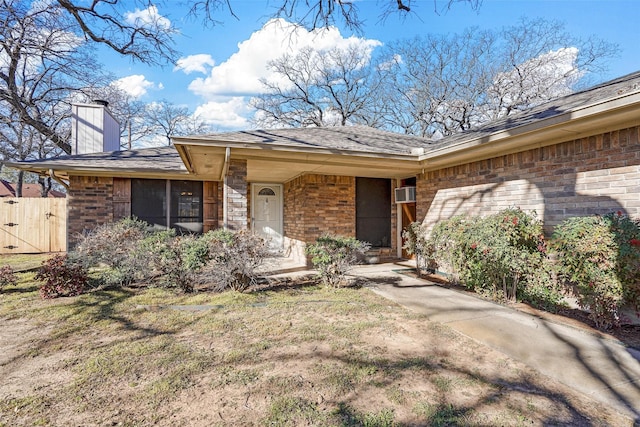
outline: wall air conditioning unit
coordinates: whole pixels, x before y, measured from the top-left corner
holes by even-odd
[[[416,201],[416,187],[403,187],[395,189],[395,204],[407,203],[411,203]]]

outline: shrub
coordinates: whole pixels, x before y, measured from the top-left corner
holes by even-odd
[[[14,271],[12,267],[8,265],[0,267],[0,289],[6,286],[10,285],[14,286],[17,282],[17,278]]]
[[[558,274],[575,294],[581,307],[590,311],[591,318],[599,328],[607,329],[620,324],[620,308],[625,304],[631,304],[636,310],[640,310],[640,224],[620,212],[601,216],[576,217],[565,220],[555,228],[552,247],[559,255]]]
[[[101,264],[110,268],[101,272],[100,276],[107,284],[120,285],[127,285],[135,281],[137,275],[147,267],[146,259],[137,255],[137,246],[145,237],[149,235],[148,226],[145,222],[133,218],[131,219],[124,219],[114,223],[110,223],[99,226],[84,236],[70,255],[87,269]]]
[[[187,272],[183,264],[180,241],[176,236],[175,229],[152,232],[137,244],[133,256],[145,260],[146,267],[138,273],[138,279],[142,281],[149,281],[157,283],[165,287],[179,287],[186,292],[192,291],[194,286],[189,282]]]
[[[237,291],[243,291],[256,282],[259,275],[257,269],[270,254],[266,243],[263,239],[247,230],[237,232],[221,229],[207,233],[200,238],[207,242],[208,252],[206,257],[209,261],[199,274],[200,281],[205,281],[209,283],[214,283],[214,290],[219,291],[230,289]],[[189,251],[199,253],[203,253],[198,244]]]
[[[318,270],[318,277],[324,285],[333,286],[338,286],[343,282],[347,273],[358,261],[358,257],[364,254],[370,247],[369,243],[362,242],[352,237],[333,236],[329,235],[323,235],[317,239],[314,244],[307,245],[305,252],[310,257],[314,267]]]
[[[543,284],[545,277],[539,277],[546,269],[546,246],[543,235],[541,222],[536,218],[535,213],[528,213],[516,208],[510,208],[489,216],[468,218],[457,216],[439,223],[435,226],[427,242],[427,253],[432,253],[434,264],[443,264],[467,287],[481,293],[489,293],[495,299],[506,298],[514,302],[520,296],[544,295],[547,291],[557,300],[559,296],[552,287],[544,291],[538,288]]]
[[[464,234],[468,226],[468,219],[463,216],[454,216],[452,218],[438,222],[433,228],[429,236],[425,241],[426,248],[425,252],[429,258],[427,263],[439,269],[450,273],[454,281],[460,281],[460,276],[459,271],[463,269],[464,260],[463,243]]]
[[[434,250],[434,246],[430,244],[426,236],[426,233],[422,226],[419,222],[413,222],[402,233],[402,235],[404,242],[403,248],[410,254],[414,255],[416,259],[416,270],[419,278],[423,269],[426,269],[427,271],[434,272],[437,266],[434,261],[433,254]]]
[[[43,298],[54,298],[64,296],[73,296],[81,294],[85,288],[88,282],[88,277],[87,272],[82,265],[74,264],[70,262],[66,255],[57,255],[45,261],[44,261],[37,273],[34,279],[45,282],[40,286],[40,293]]]

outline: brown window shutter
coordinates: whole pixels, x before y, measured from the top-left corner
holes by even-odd
[[[131,216],[131,180],[128,178],[113,178],[113,218],[115,222],[123,218],[127,218]]]
[[[212,181],[203,181],[203,232],[205,232],[219,228],[218,219],[218,182]]]

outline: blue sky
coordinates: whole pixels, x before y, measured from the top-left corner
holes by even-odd
[[[299,33],[293,45],[284,33],[287,24],[282,21],[280,27],[272,25],[262,30],[278,0],[265,1],[261,0],[230,0],[238,20],[223,12],[219,17],[224,24],[204,29],[199,20],[185,19],[185,8],[179,6],[180,2],[170,0],[158,5],[157,13],[169,20],[181,33],[176,39],[176,47],[182,57],[181,67],[147,67],[101,50],[101,60],[122,82],[122,86],[146,103],[164,99],[179,105],[185,105],[212,123],[214,129],[221,131],[246,128],[250,126],[247,120],[252,113],[246,106],[250,96],[258,91],[258,78],[265,75],[266,61],[280,56],[286,47],[295,49],[305,43],[330,45],[344,43],[350,36],[359,36],[340,28],[321,38]],[[579,37],[594,35],[602,39],[619,45],[621,53],[608,64],[610,70],[601,78],[609,79],[640,70],[640,0],[485,0],[478,11],[471,10],[468,5],[458,4],[446,13],[435,14],[432,0],[417,1],[413,8],[415,13],[401,20],[398,16],[389,16],[385,22],[380,22],[381,0],[359,0],[357,4],[365,25],[358,41],[372,47],[400,39],[428,33],[443,34],[459,32],[468,27],[475,26],[484,29],[497,28],[515,24],[521,17],[553,19],[563,22],[567,31]]]

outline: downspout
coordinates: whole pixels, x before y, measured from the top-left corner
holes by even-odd
[[[49,176],[53,179],[58,183],[63,186],[66,190],[69,190],[69,184],[65,183],[62,179],[56,176],[54,171],[53,169],[49,169]]]
[[[220,178],[223,182],[223,227],[226,231],[228,228],[228,202],[227,198],[228,194],[227,179],[228,167],[230,156],[230,147],[226,147],[225,154],[225,158]]]
[[[402,248],[403,244],[402,239],[402,206],[396,203],[395,205],[396,207],[396,256],[398,259],[402,259]],[[395,180],[395,185],[394,189],[400,187],[402,182],[399,178]],[[392,197],[394,194],[392,192]],[[395,203],[395,200],[392,201]]]

